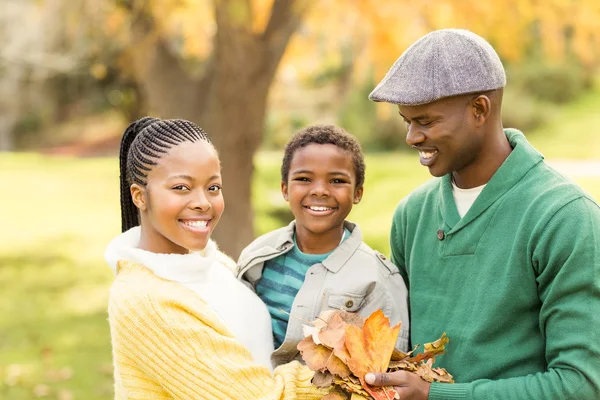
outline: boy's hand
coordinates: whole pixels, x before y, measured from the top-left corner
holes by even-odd
[[[376,386],[393,386],[398,393],[401,400],[427,400],[430,388],[430,384],[417,375],[413,373],[405,371],[397,371],[390,373],[369,373],[365,375],[365,380],[369,385]]]

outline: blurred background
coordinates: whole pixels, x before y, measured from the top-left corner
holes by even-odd
[[[414,40],[434,29],[452,27],[469,29],[485,37],[497,50],[507,70],[508,81],[503,108],[504,126],[521,129],[552,165],[600,199],[600,3],[596,0],[498,0],[489,2],[367,0],[0,0],[0,399],[109,399],[113,397],[110,343],[106,312],[107,292],[113,276],[102,260],[106,243],[120,232],[117,155],[121,134],[129,122],[145,115],[186,118],[195,121],[212,136],[223,162],[226,212],[215,234],[220,246],[234,257],[253,237],[286,224],[292,218],[279,191],[279,170],[283,146],[294,132],[312,123],[339,124],[360,139],[368,160],[364,199],[349,217],[361,225],[367,243],[386,254],[392,212],[400,199],[431,176],[404,143],[405,130],[394,105],[370,103],[366,97],[396,59]]]

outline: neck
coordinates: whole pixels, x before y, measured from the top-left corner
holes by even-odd
[[[312,232],[296,225],[296,242],[298,247],[303,253],[310,254],[323,254],[328,253],[338,247],[342,239],[344,231],[344,227],[343,224],[324,232],[318,233]]]
[[[469,167],[452,173],[453,180],[457,187],[464,189],[468,189],[480,186],[486,184],[500,167],[513,150],[501,126],[488,135],[489,139],[484,146],[477,159],[470,163]]]
[[[183,248],[185,247],[178,246],[168,240],[156,232],[149,232],[144,228],[144,224],[142,222],[141,227],[140,239],[138,247],[143,250],[159,254],[188,254],[190,250]]]

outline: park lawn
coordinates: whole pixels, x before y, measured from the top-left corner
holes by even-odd
[[[531,132],[525,132],[530,142],[548,159],[570,159],[574,160],[591,159],[600,159],[600,114],[597,109],[600,102],[600,81],[594,88],[567,106],[557,108],[551,119],[543,126]]]
[[[0,159],[0,188],[3,206],[0,210],[0,285],[2,292],[0,299],[0,399],[21,400],[36,398],[64,400],[74,399],[101,400],[112,398],[112,374],[108,324],[106,312],[107,292],[113,276],[103,260],[103,251],[109,240],[119,233],[120,226],[117,159],[113,158],[80,159],[64,157],[51,157],[32,154],[1,154]],[[367,155],[367,174],[363,201],[353,209],[350,219],[360,224],[367,243],[386,254],[389,250],[388,237],[392,214],[398,201],[421,183],[430,178],[426,169],[419,165],[415,153],[385,153]],[[279,167],[281,152],[263,152],[258,155],[253,197],[256,213],[256,229],[258,234],[280,226],[290,218],[279,190]],[[598,199],[600,195],[600,177],[588,178],[577,181]]]

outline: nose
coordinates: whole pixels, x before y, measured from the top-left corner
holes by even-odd
[[[327,183],[319,180],[315,180],[311,188],[311,195],[320,196],[329,196],[330,194],[329,189]]]
[[[208,211],[211,207],[211,204],[203,190],[199,190],[197,194],[194,197],[190,204],[190,207],[196,210],[198,210],[204,212]]]
[[[425,138],[423,134],[420,130],[417,124],[411,123],[413,124],[408,124],[407,129],[406,142],[408,145],[412,147],[417,146],[423,142]]]

